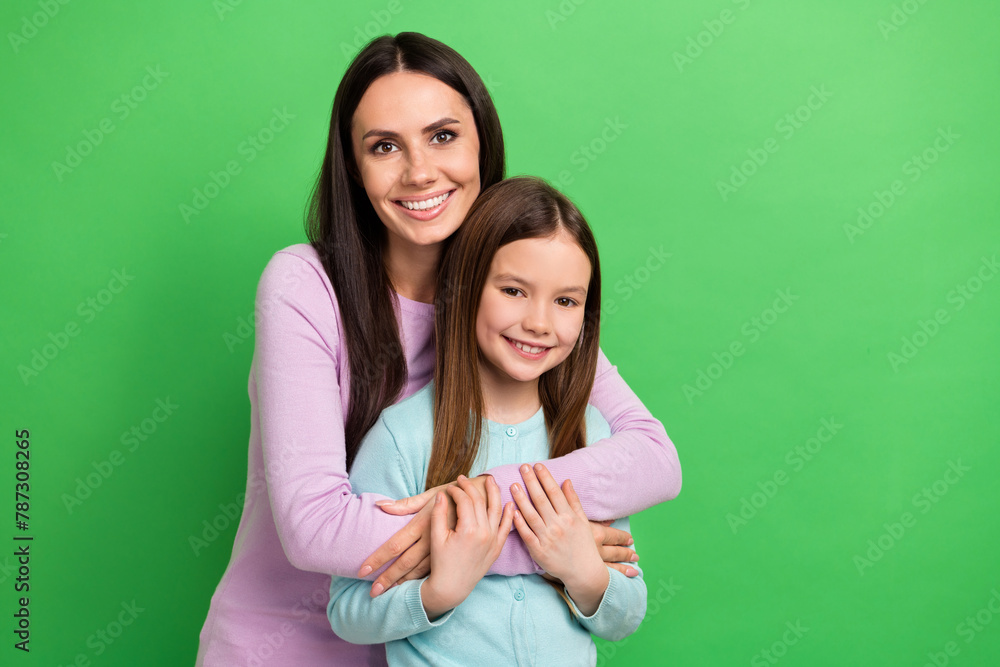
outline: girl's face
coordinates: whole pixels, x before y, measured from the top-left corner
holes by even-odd
[[[390,249],[401,245],[427,246],[441,243],[457,230],[480,191],[478,133],[471,110],[462,95],[436,78],[413,72],[396,72],[376,79],[365,92],[354,114],[351,130],[354,155],[361,182],[376,212],[388,230]]]
[[[565,360],[578,341],[584,320],[585,306],[592,268],[589,260],[576,241],[563,229],[552,237],[524,239],[502,246],[494,256],[481,299],[476,324],[476,333],[480,356],[480,367],[484,381],[494,386],[516,382],[537,382],[539,377]]]

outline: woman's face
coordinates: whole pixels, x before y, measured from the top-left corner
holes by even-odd
[[[440,244],[458,229],[480,191],[478,134],[472,112],[462,95],[436,78],[413,72],[396,72],[376,79],[365,92],[354,114],[351,129],[352,144],[359,177],[377,214],[388,230],[389,248]]]

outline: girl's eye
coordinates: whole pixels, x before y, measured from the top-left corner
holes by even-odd
[[[452,140],[457,136],[454,132],[445,130],[441,130],[433,135],[432,139],[432,143],[446,143]]]
[[[373,145],[371,149],[373,153],[380,154],[388,154],[394,151],[395,147],[392,143],[385,141],[380,141]]]
[[[501,292],[509,296],[514,297],[518,296],[522,293],[520,289],[516,288],[508,287],[504,287],[506,288],[501,288]]]
[[[561,297],[556,300],[556,302],[559,306],[566,307],[572,307],[578,305],[576,301],[570,298],[566,297]]]

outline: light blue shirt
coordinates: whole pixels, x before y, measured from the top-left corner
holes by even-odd
[[[476,663],[523,665],[596,665],[596,648],[589,634],[616,641],[634,632],[646,612],[646,587],[641,574],[631,579],[611,568],[609,584],[598,610],[589,617],[570,607],[540,575],[501,576],[488,574],[459,606],[431,622],[423,609],[419,588],[425,579],[407,581],[372,600],[369,581],[338,577],[332,579],[328,615],[334,632],[355,644],[385,643],[390,665],[466,665]],[[365,438],[349,474],[354,493],[378,493],[399,499],[424,491],[433,435],[433,382],[406,399],[386,409]],[[470,477],[502,464],[538,461],[549,459],[549,446],[543,414],[542,410],[520,424],[507,425],[484,420],[483,438]],[[610,436],[609,425],[596,409],[588,405],[586,416],[587,444]],[[612,524],[618,529],[630,530],[627,517]],[[508,539],[521,539],[514,530]]]

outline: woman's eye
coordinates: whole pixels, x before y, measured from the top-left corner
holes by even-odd
[[[501,288],[501,292],[509,296],[515,297],[521,294],[521,289],[516,288],[505,287],[507,288]]]
[[[570,298],[564,297],[556,300],[557,304],[563,307],[570,307],[578,305],[576,301]]]
[[[389,142],[384,141],[380,141],[372,146],[372,151],[377,154],[387,154],[392,152],[395,150],[395,146]]]
[[[434,143],[446,143],[451,140],[457,135],[453,132],[449,131],[439,131],[433,136],[432,141]]]

